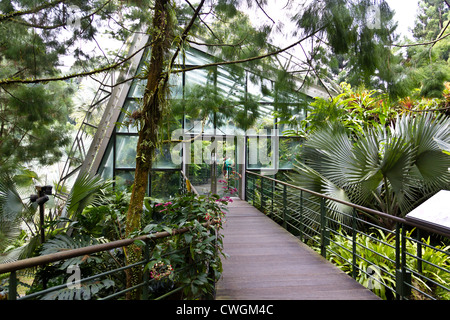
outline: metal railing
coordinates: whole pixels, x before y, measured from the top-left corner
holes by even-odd
[[[106,296],[99,298],[103,300],[113,299],[123,296],[128,292],[142,288],[142,299],[145,300],[149,299],[149,286],[154,279],[150,278],[150,270],[144,270],[146,265],[155,259],[150,256],[150,253],[157,240],[188,232],[190,228],[184,228],[167,232],[160,232],[129,239],[119,240],[77,249],[69,250],[60,252],[17,261],[0,265],[0,274],[9,273],[8,300],[26,300],[35,299],[60,290],[66,290],[72,286],[85,283],[104,278],[116,273],[124,272],[132,268],[141,267],[143,271],[143,277],[142,282],[132,287],[123,289]],[[47,288],[18,298],[17,289],[18,283],[17,276],[18,272],[31,268],[42,267],[55,262],[59,262],[78,257],[83,257],[129,246],[136,243],[137,241],[141,241],[145,243],[143,250],[143,259],[133,264],[110,270],[84,278],[80,278],[77,282],[69,282]],[[183,289],[185,287],[178,287],[168,293],[158,297],[154,297],[155,301],[164,298],[169,294],[173,294]],[[213,221],[205,226],[210,227],[214,226],[217,222]],[[169,256],[174,252],[169,252],[164,255]],[[189,247],[177,250],[189,250]],[[211,232],[215,232],[213,227]],[[183,272],[183,270],[178,270],[178,272]]]
[[[450,299],[450,233],[441,229],[436,229],[402,218],[386,214],[382,212],[330,197],[278,180],[246,170],[246,200],[277,222],[301,240],[311,246],[318,252],[365,286],[384,299]],[[389,222],[392,228],[385,226]]]
[[[107,279],[113,275],[122,274],[132,268],[140,267],[142,271],[142,282],[132,287],[126,288],[121,288],[100,296],[92,296],[92,299],[106,300],[119,298],[131,291],[138,290],[142,290],[141,299],[146,300],[150,298],[157,300],[166,298],[169,295],[174,294],[184,289],[187,285],[176,287],[165,293],[157,297],[150,294],[149,289],[150,286],[156,279],[151,277],[150,272],[146,267],[150,262],[162,257],[160,256],[156,258],[151,255],[153,248],[158,244],[158,240],[189,232],[192,228],[187,227],[176,230],[152,233],[133,238],[120,240],[69,250],[62,250],[56,253],[44,255],[3,264],[0,264],[0,275],[9,273],[8,290],[8,300],[25,300],[40,299],[50,294],[55,293],[88,283],[96,282],[98,283],[103,279]],[[107,254],[114,250],[124,248],[137,243],[143,244],[142,249],[142,259],[138,262],[109,270],[72,281],[68,280],[64,283],[47,288],[45,284],[43,289],[26,295],[19,296],[18,291],[18,276],[21,271],[30,270],[39,267],[42,269],[53,263],[60,263],[72,259],[82,257],[95,257],[95,254],[105,253]],[[212,220],[201,225],[209,229],[210,234],[217,236],[218,229],[215,227],[219,221]],[[169,257],[173,254],[186,250],[186,256],[192,256],[189,252],[189,245],[187,247],[164,253],[164,257]],[[195,193],[195,189],[186,189],[186,180],[188,185],[189,183],[182,171],[182,191]],[[173,272],[187,272],[180,269]],[[45,283],[49,283],[51,279],[47,278]],[[67,294],[75,295],[74,291]]]

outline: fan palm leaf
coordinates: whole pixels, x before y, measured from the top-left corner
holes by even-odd
[[[38,234],[38,222],[36,219],[36,205],[28,201],[22,200],[28,198],[21,195],[16,186],[15,179],[3,174],[0,178],[0,263],[10,262],[29,257],[31,257],[36,248],[40,245],[40,238]],[[15,242],[21,233],[23,223],[27,226],[30,237],[26,243],[18,247],[14,248]]]
[[[73,186],[69,194],[66,204],[65,208],[66,212],[65,217],[70,219],[77,216],[79,214],[89,205],[94,206],[100,205],[104,202],[105,190],[111,185],[111,181],[107,180],[108,181],[103,180],[99,175],[92,176],[88,174],[83,174],[78,177]]]
[[[0,252],[3,252],[4,249],[14,241],[20,233],[21,229],[20,227],[24,217],[33,217],[37,209],[30,203],[25,203],[15,186],[13,179],[10,176],[4,175],[0,177]]]
[[[450,142],[450,128],[449,117],[434,118],[431,114],[412,118],[408,116],[398,117],[393,125],[386,127],[380,125],[356,134],[353,139],[338,125],[330,125],[322,130],[314,131],[302,147],[299,161],[294,167],[294,173],[290,176],[293,183],[310,190],[320,192],[329,196],[333,195],[339,199],[347,199],[354,203],[395,215],[403,216],[424,200],[440,190],[450,188],[450,156],[442,151],[442,145]]]

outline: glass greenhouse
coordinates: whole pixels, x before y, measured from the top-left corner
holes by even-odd
[[[245,170],[252,170],[270,175],[277,175],[290,168],[301,138],[291,133],[297,130],[289,125],[289,118],[295,117],[297,121],[306,117],[308,103],[316,96],[323,96],[326,90],[314,85],[304,86],[303,91],[289,92],[277,89],[274,81],[240,67],[232,66],[216,66],[196,69],[192,68],[218,61],[200,48],[191,47],[180,55],[174,69],[181,70],[170,77],[170,120],[165,124],[164,141],[158,149],[148,181],[149,196],[160,198],[169,197],[180,189],[180,171],[184,171],[191,183],[201,193],[211,192],[220,194],[225,181],[232,182],[240,196],[245,184]],[[132,81],[123,81],[124,85],[116,86],[108,97],[108,104],[104,109],[102,118],[97,120],[98,124],[86,128],[98,128],[94,138],[83,139],[83,149],[90,145],[89,151],[78,152],[82,162],[75,170],[98,173],[105,178],[115,178],[115,188],[122,189],[131,186],[134,179],[136,148],[138,137],[138,127],[133,121],[133,114],[138,108],[144,93],[145,81],[137,77]],[[149,52],[143,52],[135,63],[136,67],[130,67],[122,80],[142,73],[149,58]],[[199,98],[199,93],[212,91],[215,99]],[[225,170],[225,160],[227,156],[232,165],[229,170]],[[251,101],[258,106],[250,110],[245,103]],[[81,137],[73,145],[79,149]],[[99,95],[97,102],[107,99]],[[99,132],[103,134],[100,139]]]

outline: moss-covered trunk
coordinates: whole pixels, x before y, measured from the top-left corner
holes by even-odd
[[[140,230],[144,199],[147,192],[148,179],[151,168],[156,146],[158,139],[158,131],[164,106],[166,100],[164,87],[166,82],[163,80],[164,60],[169,49],[168,35],[169,27],[168,0],[156,0],[154,11],[153,24],[150,30],[150,38],[152,42],[150,63],[147,78],[147,83],[140,115],[141,125],[137,147],[136,166],[134,186],[132,192],[127,217],[126,232],[128,237],[133,231]],[[127,287],[129,288],[141,282],[142,276],[142,271],[141,266],[127,270]],[[131,264],[140,260],[142,255],[139,247],[133,245],[125,248],[127,263]],[[132,300],[140,299],[140,290],[135,290],[127,293],[127,299]]]

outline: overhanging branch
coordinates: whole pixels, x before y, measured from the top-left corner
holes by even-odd
[[[266,54],[253,57],[249,58],[231,61],[225,61],[195,66],[183,69],[174,70],[170,71],[173,73],[177,73],[195,70],[205,68],[217,66],[235,64],[239,64],[253,61],[262,59],[282,53],[292,48],[323,30],[326,27],[323,27],[306,36],[286,47]]]
[[[116,63],[111,64],[94,70],[62,76],[45,78],[39,78],[29,79],[31,78],[24,79],[16,78],[8,79],[4,79],[0,80],[0,86],[16,84],[28,84],[43,83],[55,81],[62,81],[80,77],[88,76],[112,70],[127,62],[128,61],[141,51],[153,44],[150,43],[132,53],[130,56]]]
[[[59,4],[64,2],[66,0],[57,0],[50,2],[36,7],[32,9],[19,11],[15,11],[10,13],[4,14],[0,14],[0,22],[11,19],[12,18],[24,15],[36,13],[42,10]]]

